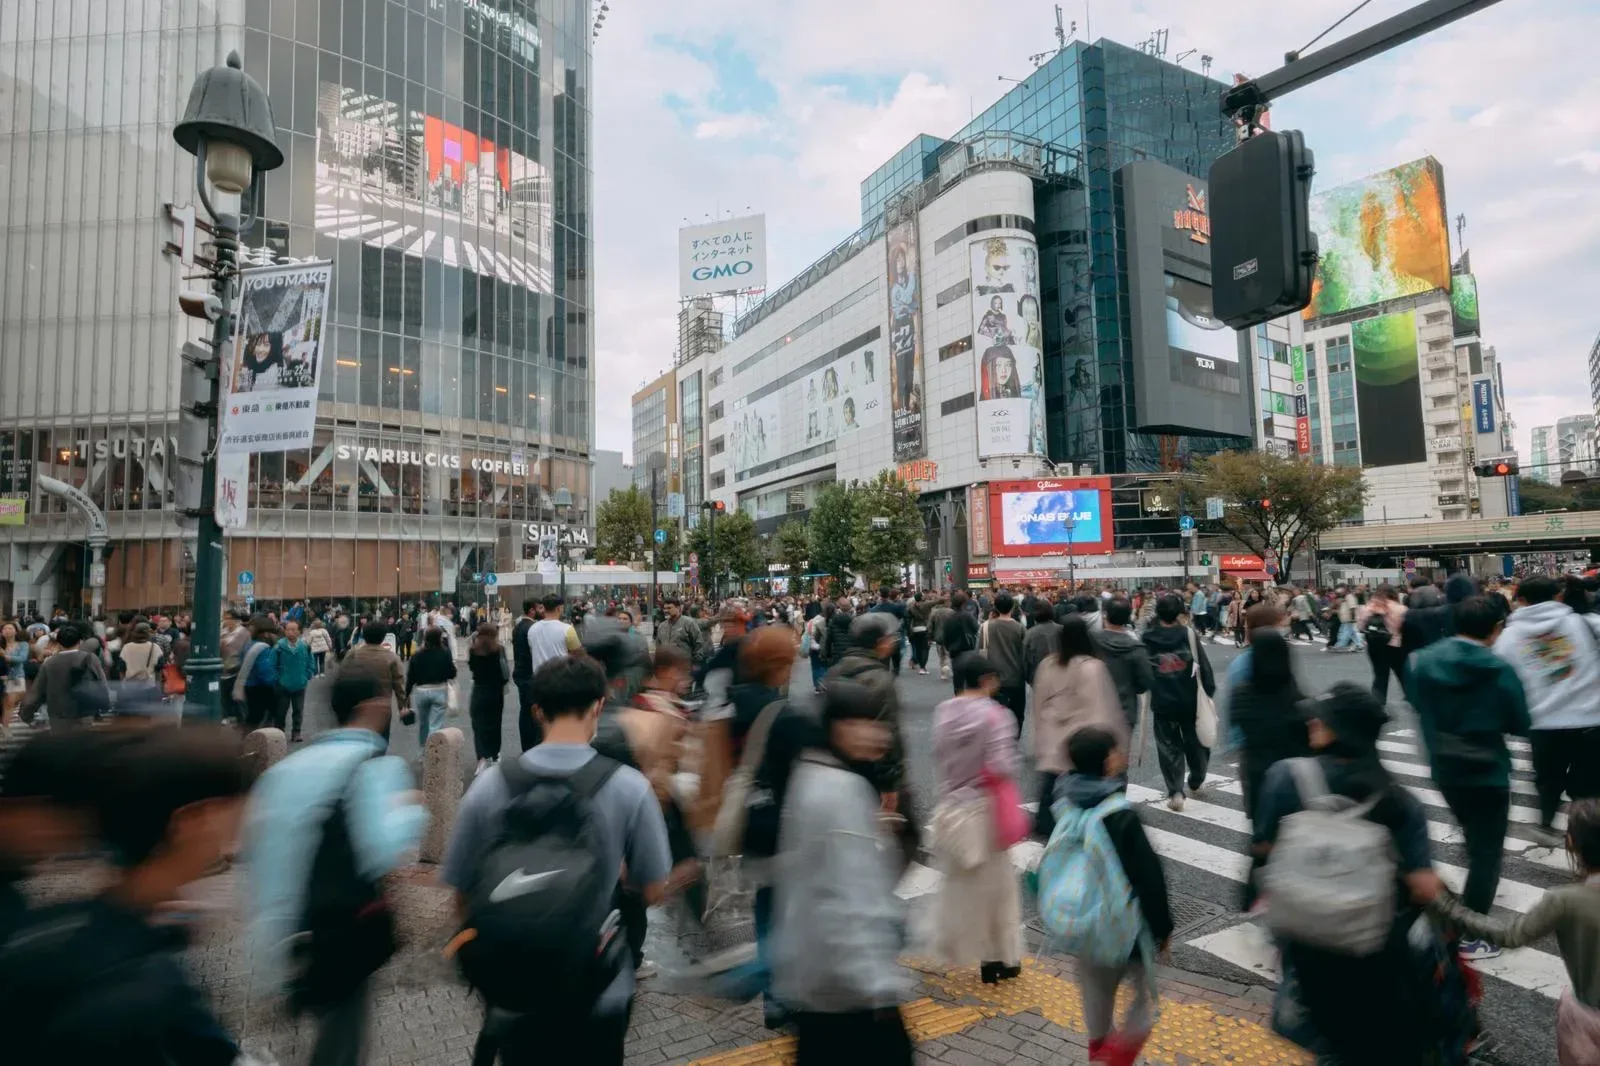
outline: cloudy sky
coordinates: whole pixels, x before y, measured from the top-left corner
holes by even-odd
[[[595,131],[598,447],[630,451],[629,394],[671,364],[677,303],[676,232],[681,224],[750,211],[768,215],[770,284],[781,284],[859,226],[859,182],[918,132],[947,136],[1009,88],[1000,78],[1026,75],[1029,55],[1054,49],[1053,4],[1041,0],[802,0],[608,0],[611,9],[596,48]],[[1273,127],[1302,129],[1317,156],[1319,186],[1325,188],[1430,153],[1444,165],[1448,213],[1466,215],[1465,239],[1479,281],[1484,340],[1499,351],[1524,460],[1531,426],[1590,410],[1586,358],[1600,326],[1600,72],[1590,54],[1600,35],[1600,0],[1508,0],[1445,29],[1285,98],[1274,108]],[[1214,56],[1214,77],[1271,70],[1354,6],[1353,0],[1226,0],[1222,5],[1159,0],[1119,4],[1067,0],[1062,6],[1079,39],[1107,38],[1132,45],[1165,28],[1169,59],[1189,50]],[[1373,0],[1335,36],[1401,11],[1415,0]]]

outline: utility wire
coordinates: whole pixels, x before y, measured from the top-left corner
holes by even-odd
[[[1289,54],[1294,59],[1299,58],[1303,53],[1358,13],[1372,1],[1370,0],[1362,0],[1353,9],[1301,48]]]

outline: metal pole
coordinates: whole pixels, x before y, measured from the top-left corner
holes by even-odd
[[[197,530],[193,629],[190,655],[186,663],[187,685],[184,716],[220,720],[222,711],[220,633],[225,557],[222,531],[215,518],[216,490],[216,450],[220,433],[221,401],[221,375],[226,347],[232,332],[234,276],[238,243],[237,218],[227,214],[215,216],[214,229],[215,263],[212,274],[212,288],[221,305],[208,343],[215,358],[210,384],[211,413],[207,449],[202,469]]]
[[[648,617],[642,620],[647,636],[654,642],[654,616],[658,595],[658,574],[659,570],[657,553],[659,548],[655,540],[655,533],[657,517],[657,502],[659,466],[652,464],[650,469],[651,477],[650,502],[651,528],[651,589],[650,598],[646,613]]]
[[[1181,527],[1182,519],[1186,512],[1185,493],[1185,482],[1181,477],[1178,481],[1178,509],[1180,521],[1180,551],[1183,581],[1187,584],[1190,578],[1189,541],[1193,538],[1185,537]]]
[[[716,602],[717,574],[715,566],[715,519],[716,511],[714,507],[709,510],[709,522],[707,544],[707,568],[709,575],[709,598],[711,602]]]

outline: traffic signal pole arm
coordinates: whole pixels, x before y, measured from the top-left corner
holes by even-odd
[[[1279,97],[1334,74],[1490,6],[1499,0],[1426,0],[1424,2],[1305,56],[1288,53],[1284,66],[1259,77],[1245,81],[1226,90],[1222,98],[1222,111],[1230,117],[1242,111],[1257,112]]]

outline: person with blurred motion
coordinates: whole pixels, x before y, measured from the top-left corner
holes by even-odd
[[[827,624],[824,643],[824,659],[830,670],[842,660],[851,647],[850,631],[854,616],[853,604],[848,596],[839,596],[835,602],[835,609]]]
[[[804,624],[803,642],[809,663],[813,694],[820,693],[822,679],[825,675],[828,666],[823,650],[827,637],[827,625],[836,609],[832,603],[827,603],[820,608],[818,613],[809,618]]]
[[[1020,737],[1025,717],[1027,697],[1027,681],[1024,650],[1025,628],[1013,615],[1017,605],[1010,592],[1003,590],[995,596],[992,616],[980,625],[977,650],[983,652],[994,667],[1000,680],[1000,686],[996,699],[1011,711],[1014,718],[1015,735]]]
[[[309,644],[301,638],[300,624],[290,620],[284,624],[282,637],[273,648],[279,695],[278,720],[281,726],[286,715],[290,729],[290,742],[297,742],[301,740],[306,692],[311,679],[315,674],[315,665]]]
[[[314,1015],[318,1030],[311,1066],[354,1066],[365,1060],[371,976],[392,955],[396,945],[395,916],[381,883],[419,843],[428,817],[404,760],[386,754],[391,724],[387,674],[348,662],[333,680],[329,699],[336,727],[276,763],[262,777],[252,797],[245,826],[246,888],[257,977],[263,991],[286,990],[292,1012]]]
[[[936,603],[930,614],[930,636],[934,647],[937,651],[940,664],[939,673],[939,680],[950,680],[950,658],[945,641],[946,628],[955,613],[948,598],[943,598]]]
[[[1059,641],[1060,624],[1056,622],[1051,604],[1043,598],[1037,598],[1035,602],[1024,640],[1024,671],[1026,683],[1032,687],[1039,664],[1055,654]]]
[[[124,694],[137,690],[147,693],[150,689],[159,691],[160,671],[165,657],[159,645],[152,640],[152,631],[148,622],[138,622],[132,625],[128,637],[113,654],[113,661],[120,664],[120,691]]]
[[[387,631],[382,623],[373,622],[364,626],[359,632],[361,643],[352,646],[343,659],[343,663],[377,678],[385,691],[385,695],[393,698],[402,724],[411,725],[416,721],[405,686],[404,667],[397,656],[382,644]],[[450,635],[444,632],[445,647],[449,650]]]
[[[1469,867],[1462,898],[1468,907],[1486,915],[1496,895],[1510,810],[1511,759],[1505,735],[1527,736],[1531,722],[1524,688],[1513,667],[1491,650],[1503,627],[1499,610],[1484,597],[1472,597],[1454,606],[1453,636],[1428,647],[1411,659],[1406,676],[1406,697],[1417,713],[1433,779],[1463,832]],[[1461,944],[1462,954],[1471,961],[1496,957],[1499,950],[1481,939]]]
[[[1407,608],[1400,603],[1393,590],[1387,586],[1381,586],[1374,591],[1358,616],[1358,620],[1373,673],[1372,690],[1379,702],[1387,702],[1391,674],[1403,687],[1405,682],[1404,672],[1405,658],[1402,646],[1404,620]]]
[[[1007,849],[996,842],[994,803],[1015,800],[1015,792],[997,786],[1010,783],[1017,770],[1017,752],[1009,714],[994,698],[1000,679],[981,652],[968,652],[959,657],[953,669],[961,681],[962,694],[941,703],[934,711],[933,746],[939,792],[932,818],[935,851],[943,877],[935,905],[936,941],[939,958],[957,968],[978,964],[982,981],[988,985],[1021,976],[1021,909],[1018,879]]]
[[[539,620],[541,605],[536,599],[527,599],[522,604],[523,612],[516,622],[509,636],[512,658],[512,680],[518,696],[518,736],[521,750],[525,751],[536,744],[538,727],[534,707],[535,702],[532,686],[534,668],[532,651],[528,638],[529,632]]]
[[[1099,613],[1102,618],[1100,628],[1091,630],[1097,646],[1111,676],[1121,708],[1129,738],[1138,730],[1139,697],[1151,690],[1153,674],[1149,655],[1140,641],[1132,632],[1132,606],[1125,597],[1112,597]]]
[[[1183,599],[1170,593],[1161,597],[1156,603],[1156,623],[1143,634],[1143,642],[1150,657],[1152,669],[1151,708],[1156,745],[1170,809],[1181,812],[1185,801],[1185,768],[1187,764],[1187,789],[1192,794],[1204,786],[1210,750],[1201,744],[1196,732],[1198,694],[1202,688],[1207,696],[1215,695],[1216,687],[1211,665],[1203,646],[1192,629],[1182,624]]]
[[[544,731],[544,742],[476,777],[462,800],[439,876],[455,893],[467,927],[456,940],[458,960],[476,972],[499,971],[504,978],[496,993],[485,995],[488,1008],[478,1053],[498,1056],[502,1066],[571,1063],[587,1066],[621,1066],[635,988],[635,965],[614,929],[621,919],[615,903],[625,885],[652,907],[666,899],[670,888],[671,859],[661,807],[643,773],[605,757],[593,745],[608,687],[605,671],[592,656],[560,656],[541,665],[534,679]],[[598,939],[587,955],[595,960],[591,981],[533,962],[521,936],[535,937],[534,949],[557,951],[531,927],[523,933],[509,926],[476,928],[473,907],[506,904],[525,898],[536,904],[529,920],[550,909],[593,908],[608,920],[596,930],[581,930]],[[559,856],[577,860],[585,849],[597,849],[603,861],[589,865],[602,878],[589,884],[600,894],[593,900],[570,900],[572,884],[527,868],[523,858]],[[582,796],[581,840],[559,850],[555,816]],[[539,1008],[560,998],[560,1012]],[[516,1004],[495,998],[515,993]]]
[[[906,625],[910,640],[912,665],[920,675],[926,675],[930,648],[933,604],[920,589],[914,593],[910,603],[906,605]]]
[[[33,655],[31,647],[15,621],[0,622],[0,676],[4,680],[3,695],[0,699],[0,733],[7,731],[26,692],[28,684],[28,668]]]
[[[1559,847],[1563,836],[1553,825],[1564,792],[1571,799],[1600,798],[1600,615],[1580,615],[1556,598],[1560,587],[1552,577],[1537,574],[1524,579],[1517,589],[1516,607],[1492,651],[1513,666],[1523,686],[1531,719],[1530,745],[1540,807],[1540,825],[1534,830],[1542,844]]]
[[[1272,895],[1274,847],[1292,819],[1315,804],[1360,811],[1360,817],[1386,830],[1394,866],[1392,917],[1378,950],[1364,954],[1279,935],[1286,967],[1295,972],[1300,1006],[1332,1062],[1386,1066],[1416,1066],[1441,1038],[1436,980],[1456,971],[1431,940],[1414,955],[1406,936],[1424,907],[1443,887],[1432,867],[1426,817],[1416,798],[1395,783],[1381,764],[1377,744],[1388,717],[1367,686],[1340,681],[1329,692],[1305,705],[1312,760],[1281,760],[1267,771],[1254,807],[1253,851],[1266,860],[1265,884]],[[1323,942],[1347,940],[1343,930],[1330,926],[1320,931]],[[1325,796],[1308,793],[1300,778],[1314,779]]]
[[[1067,741],[1077,731],[1093,725],[1110,731],[1126,744],[1130,734],[1113,679],[1084,617],[1076,612],[1059,626],[1056,653],[1040,664],[1034,685],[1033,750],[1040,779],[1034,823],[1034,835],[1048,841],[1055,825],[1050,805],[1060,776],[1071,769],[1067,756]]]
[[[1281,629],[1271,625],[1253,628],[1250,638],[1251,664],[1248,674],[1229,690],[1229,727],[1237,731],[1241,782],[1245,814],[1253,819],[1265,776],[1272,766],[1283,759],[1308,757],[1311,753],[1307,728],[1300,707],[1304,695],[1293,667],[1291,647]],[[1265,857],[1253,853],[1251,873],[1243,888],[1242,910],[1254,908],[1260,892],[1256,877]]]
[[[911,794],[898,694],[894,677],[886,661],[898,646],[898,630],[893,616],[868,612],[854,618],[850,631],[852,646],[849,651],[824,679],[824,691],[835,681],[848,681],[858,685],[871,695],[889,737],[889,745],[885,754],[870,766],[856,768],[876,784],[883,808],[897,828],[896,835],[900,840],[904,867],[915,860],[920,844],[920,827]]]
[[[105,730],[53,730],[34,733],[7,759],[0,782],[0,946],[24,920],[29,902],[22,887],[40,864],[69,853],[84,851],[93,841],[93,801],[99,778],[96,758],[119,742]]]
[[[805,753],[793,768],[782,814],[775,886],[774,994],[791,1010],[797,1038],[795,1066],[834,1066],[846,1062],[872,1063],[876,1066],[911,1066],[914,1049],[898,1007],[910,997],[910,983],[898,960],[904,937],[900,903],[894,892],[901,866],[879,846],[879,819],[885,814],[878,789],[864,771],[881,764],[894,741],[881,712],[881,696],[854,679],[832,676],[824,683],[823,710],[824,744]]]
[[[511,678],[505,652],[498,639],[498,628],[492,623],[487,622],[478,626],[469,645],[468,666],[472,679],[470,699],[470,720],[472,724],[478,773],[499,760],[502,746],[502,723],[505,699],[505,687]]]
[[[247,732],[264,727],[281,728],[281,710],[277,685],[275,646],[279,638],[277,627],[264,613],[252,617],[249,623],[250,641],[241,658],[240,671],[233,690],[234,701],[243,708],[242,728]]]
[[[32,724],[39,708],[45,709],[52,728],[66,729],[85,724],[110,706],[104,669],[98,657],[80,649],[81,631],[74,623],[65,623],[54,633],[59,650],[42,661],[33,685],[19,705],[18,714],[24,722]]]
[[[421,648],[406,663],[406,694],[417,720],[419,752],[425,752],[429,737],[444,726],[448,710],[451,684],[457,677],[457,667],[445,646],[442,632],[436,626],[424,630]]]
[[[701,752],[700,791],[693,820],[697,827],[709,829],[721,805],[724,787],[736,763],[731,721],[733,713],[731,690],[744,680],[739,650],[751,616],[745,600],[734,598],[725,600],[717,616],[722,632],[721,642],[700,665],[697,676],[700,688],[704,693],[698,732]]]
[[[252,640],[250,632],[237,612],[230,610],[224,612],[221,622],[221,632],[219,640],[219,651],[222,661],[222,671],[220,679],[224,720],[238,720],[244,718],[245,710],[234,694],[243,657]]]
[[[241,1054],[237,1043],[223,1028],[182,962],[188,931],[165,916],[191,883],[213,870],[238,833],[241,809],[254,778],[238,732],[214,725],[191,723],[182,728],[108,731],[107,748],[94,757],[93,827],[114,868],[99,895],[35,908],[0,948],[0,1024],[6,1036],[6,1063],[27,1066],[67,1063],[115,1063],[136,1066],[232,1066]]]
[[[333,646],[331,635],[321,618],[311,620],[310,627],[306,632],[306,642],[314,660],[314,676],[321,676],[327,672],[326,659]]]
[[[710,651],[700,626],[692,619],[684,616],[681,602],[670,598],[663,606],[663,619],[656,624],[654,633],[655,645],[659,647],[670,645],[675,647],[688,658],[692,666],[698,666],[709,656]]]

